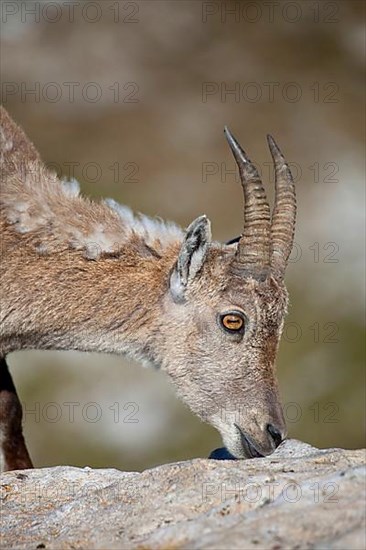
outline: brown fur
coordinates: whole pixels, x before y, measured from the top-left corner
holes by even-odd
[[[186,235],[161,224],[154,236],[145,235],[138,223],[130,225],[105,203],[99,203],[65,192],[61,182],[42,165],[35,148],[2,108],[1,115],[2,151],[1,212],[1,264],[0,357],[19,349],[48,349],[92,351],[125,354],[163,369],[171,378],[180,396],[200,418],[209,422],[219,430],[228,449],[239,458],[249,456],[240,429],[246,435],[260,454],[271,453],[277,444],[268,433],[268,425],[274,426],[283,439],[286,429],[279,398],[275,370],[275,360],[287,304],[287,293],[282,281],[270,275],[263,280],[238,276],[231,268],[236,248],[209,241],[209,221],[204,217],[193,222]],[[21,434],[21,408],[15,390],[11,392],[13,406],[9,407],[9,386],[3,390],[0,385],[0,425],[3,441],[4,469],[32,466]],[[225,332],[219,325],[218,315],[233,310],[242,311],[248,320],[243,338]],[[91,256],[88,238],[94,234],[97,226],[97,253]],[[4,366],[1,377],[10,376]],[[8,426],[17,425],[10,433]]]

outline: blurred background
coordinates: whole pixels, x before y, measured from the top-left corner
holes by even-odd
[[[228,125],[260,168],[272,201],[273,175],[265,135],[272,132],[290,162],[297,185],[299,209],[296,242],[287,274],[291,303],[277,364],[281,392],[290,435],[320,447],[358,448],[365,445],[364,296],[364,136],[364,5],[363,1],[296,2],[105,1],[79,2],[27,2],[5,1],[1,2],[2,37],[1,60],[2,102],[35,143],[45,161],[62,176],[79,180],[83,193],[95,198],[111,197],[149,215],[174,220],[184,226],[203,212],[211,219],[215,239],[225,241],[239,234],[242,227],[242,198],[233,160],[223,137],[223,125]],[[165,375],[144,368],[123,358],[102,355],[29,351],[11,354],[9,361],[24,409],[25,434],[33,461],[38,467],[61,464],[138,470],[166,462],[206,456],[222,442],[215,430],[196,419],[177,399]]]

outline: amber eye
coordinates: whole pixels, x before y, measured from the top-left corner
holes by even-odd
[[[243,332],[245,323],[243,315],[237,312],[232,312],[223,315],[219,318],[224,329],[230,332]]]

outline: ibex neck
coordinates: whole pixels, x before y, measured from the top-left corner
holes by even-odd
[[[4,353],[25,348],[91,351],[118,353],[126,353],[139,359],[157,363],[158,359],[154,349],[159,331],[159,310],[162,296],[167,290],[169,273],[176,259],[179,242],[167,249],[163,257],[153,253],[139,253],[132,247],[126,246],[119,256],[88,261],[79,251],[69,250],[42,256],[32,251],[23,243],[23,247],[14,247],[12,254],[7,254],[7,269],[2,278],[2,287],[7,289],[7,294],[2,304],[2,317]]]

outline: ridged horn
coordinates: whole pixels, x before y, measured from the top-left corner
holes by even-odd
[[[280,150],[272,136],[268,135],[267,140],[273,160],[275,169],[275,202],[272,215],[271,230],[271,255],[270,257],[271,269],[276,278],[283,279],[290,254],[292,249],[294,238],[296,215],[296,198],[295,187],[290,170]]]
[[[238,243],[237,251],[232,264],[232,269],[238,274],[244,276],[250,276],[261,279],[267,276],[270,268],[270,233],[271,229],[270,220],[270,210],[265,191],[260,177],[256,168],[238,142],[226,126],[225,129],[225,135],[238,166],[244,197],[244,226],[242,235]]]

